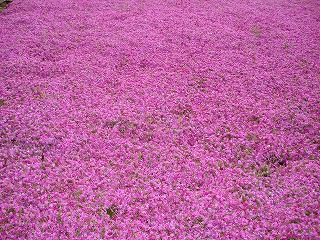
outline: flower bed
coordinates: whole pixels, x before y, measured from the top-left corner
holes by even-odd
[[[15,0],[1,13],[0,132],[0,238],[5,239],[305,239],[320,238],[319,207],[320,108],[319,55],[319,1],[239,1],[197,0],[193,1],[83,0],[27,0]]]

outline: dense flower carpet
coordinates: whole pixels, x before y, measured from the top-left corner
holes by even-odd
[[[195,239],[320,239],[319,173],[320,141],[320,2],[316,0],[260,0],[254,1],[188,0],[13,0],[0,15],[0,239]]]

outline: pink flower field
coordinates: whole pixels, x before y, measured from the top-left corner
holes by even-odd
[[[148,239],[153,240],[178,239],[320,239],[320,2],[316,0],[230,0],[25,0],[14,0],[0,14],[0,81],[0,239],[84,239]]]

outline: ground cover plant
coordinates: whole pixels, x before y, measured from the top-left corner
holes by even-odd
[[[320,238],[319,204],[320,108],[319,55],[320,1],[294,0],[259,0],[253,1],[187,0],[14,0],[0,15],[0,60],[0,239],[316,239]]]

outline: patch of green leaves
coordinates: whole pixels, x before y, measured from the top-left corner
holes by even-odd
[[[258,26],[254,26],[252,29],[252,31],[255,37],[259,38],[261,35],[261,31],[259,27]]]
[[[260,177],[269,177],[273,172],[273,171],[268,165],[264,164],[258,171],[257,169],[257,175]]]
[[[116,213],[117,215],[118,209],[116,205],[112,205],[112,206],[106,209],[106,212],[109,216],[111,218],[115,217]]]

